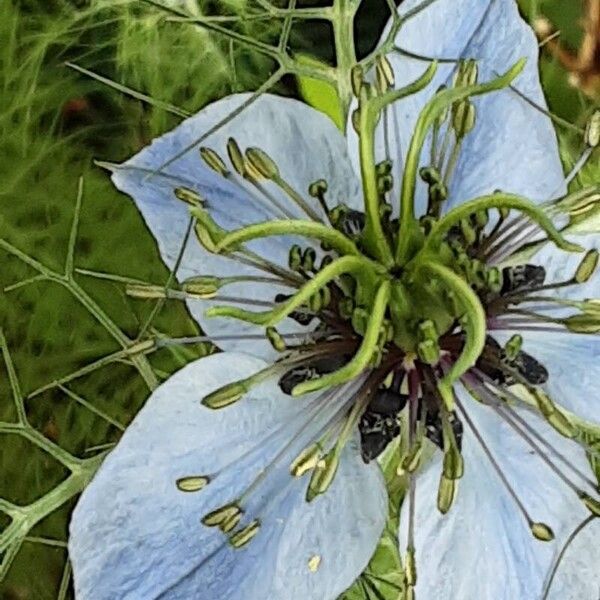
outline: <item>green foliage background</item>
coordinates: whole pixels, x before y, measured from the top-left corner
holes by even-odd
[[[105,366],[27,399],[37,389],[123,348],[98,320],[99,310],[130,340],[135,340],[152,314],[151,331],[176,336],[198,333],[182,304],[170,300],[154,314],[154,304],[128,299],[122,283],[81,272],[102,272],[164,285],[168,275],[152,239],[130,201],[113,189],[105,173],[93,164],[93,159],[120,160],[133,154],[155,136],[175,126],[180,119],[158,100],[191,114],[214,99],[235,91],[255,88],[268,76],[273,64],[218,35],[186,24],[167,22],[162,14],[138,1],[0,0],[0,240],[0,325],[5,338],[4,355],[12,360],[22,391],[26,415],[33,429],[74,456],[88,459],[113,444],[148,396],[148,387],[127,355],[116,355]],[[31,529],[0,586],[0,597],[5,600],[52,600],[71,596],[64,543],[74,498]],[[16,505],[28,505],[64,480],[69,472],[20,432],[0,433],[0,498]],[[591,103],[567,85],[564,71],[553,59],[543,58],[541,72],[552,110],[567,121],[581,125],[589,113]],[[581,40],[580,3],[574,0],[521,1],[526,17],[546,13],[563,33],[562,38],[577,48]],[[397,597],[396,584],[379,582],[380,573],[397,571],[397,557],[393,550],[394,522],[368,574],[347,596],[351,598]],[[38,278],[39,272],[14,255],[13,246],[57,273],[63,274],[79,190],[81,203],[74,255],[73,282]],[[173,351],[164,349],[147,356],[158,381],[191,359],[212,350],[200,344]],[[365,53],[375,42],[387,15],[384,1],[367,0],[359,22],[360,49]],[[316,27],[293,30],[292,41],[298,51],[327,60],[332,52],[327,31]],[[0,364],[0,422],[11,423],[18,417],[6,364]],[[149,96],[156,103],[141,102],[64,65],[68,60]],[[202,0],[201,7],[206,14],[243,15],[253,0]],[[277,34],[276,25],[261,21],[237,24],[235,29],[266,40]],[[578,148],[575,140],[560,129],[566,163]],[[95,317],[72,292],[79,289],[97,304]],[[297,81],[285,80],[276,91],[286,94],[299,94]],[[0,529],[11,522],[0,510]],[[310,100],[319,103],[319,90],[312,90]],[[597,180],[597,172],[589,171],[586,176]]]

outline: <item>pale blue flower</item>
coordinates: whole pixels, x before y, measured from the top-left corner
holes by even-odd
[[[264,337],[264,327],[228,318],[206,318],[207,307],[229,303],[251,309],[297,290],[274,269],[268,279],[248,253],[239,260],[209,252],[191,235],[176,274],[181,283],[199,275],[243,278],[223,286],[214,298],[188,298],[188,308],[203,329],[225,352],[189,364],[156,389],[82,496],[73,515],[69,545],[77,597],[82,600],[151,599],[329,600],[341,594],[365,568],[378,542],[388,511],[384,482],[376,462],[363,463],[364,450],[355,427],[346,435],[335,477],[310,503],[306,500],[308,477],[291,476],[289,467],[300,453],[331,431],[326,448],[340,435],[347,412],[362,398],[371,369],[336,387],[293,397],[280,389],[278,378],[298,363],[273,371],[230,406],[214,411],[200,403],[209,393],[259,372],[281,356]],[[401,551],[415,547],[419,576],[413,587],[419,600],[538,599],[546,576],[568,534],[590,513],[573,491],[491,407],[474,401],[457,381],[456,390],[463,427],[464,474],[452,509],[442,516],[437,509],[442,453],[438,451],[413,481],[415,502],[404,501],[399,535]],[[116,186],[132,197],[156,239],[165,264],[173,269],[190,219],[188,207],[173,195],[176,187],[195,191],[204,201],[203,207],[224,230],[282,218],[307,218],[277,184],[262,180],[259,188],[238,176],[227,161],[228,176],[224,178],[201,161],[196,149],[159,168],[248,98],[243,93],[214,103],[112,171]],[[564,195],[566,188],[551,120],[511,89],[505,89],[474,99],[477,123],[462,143],[443,210],[498,189],[540,202]],[[363,205],[356,135],[345,138],[325,116],[294,100],[264,95],[201,144],[224,156],[229,137],[243,149],[258,146],[276,162],[283,180],[304,197],[320,220],[326,216],[317,201],[305,194],[312,182],[327,180],[326,202],[330,208],[341,203],[358,211]],[[545,106],[537,74],[537,42],[510,0],[439,0],[407,23],[398,34],[397,45],[406,52],[427,57],[478,59],[480,81],[492,80],[523,56],[530,60],[512,85],[540,107]],[[514,324],[507,315],[488,315],[488,324],[500,345],[520,331],[523,351],[534,357],[533,367],[547,370],[535,389],[544,390],[566,410],[599,422],[600,337],[565,333],[564,329],[529,331],[536,324]],[[442,63],[429,87],[392,105],[377,131],[376,159],[392,158],[394,218],[404,162],[419,113],[441,83],[450,85],[455,63]],[[592,522],[571,547],[554,580],[548,598],[596,600],[600,584],[600,528]],[[564,461],[549,456],[576,486],[597,498],[584,450],[513,396],[508,410],[513,419],[523,419]],[[546,283],[569,279],[582,258],[547,244],[531,262],[545,267]],[[307,245],[307,239],[288,235],[252,240],[246,247],[287,273],[290,245]],[[552,525],[554,541],[538,541],[474,435],[469,421],[482,438],[532,520]],[[401,54],[390,55],[398,88],[420,77],[428,62]],[[480,361],[461,381],[478,389],[488,404],[501,392],[487,392],[482,381],[495,379],[499,390],[508,382]],[[288,318],[277,326],[280,334],[304,333],[318,342],[320,330]],[[579,287],[564,287],[576,297],[600,297],[597,277]],[[200,522],[219,507],[225,507],[219,529]],[[421,215],[427,208],[428,188],[419,181],[416,202]],[[337,353],[346,362],[357,347],[342,337]],[[577,240],[590,249],[599,240],[591,233]],[[422,165],[429,165],[430,142],[423,148]],[[404,13],[419,3],[408,0],[401,5]],[[315,243],[317,263],[324,254]]]

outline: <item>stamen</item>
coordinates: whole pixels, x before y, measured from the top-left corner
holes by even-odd
[[[315,497],[325,492],[331,484],[337,471],[341,454],[347,442],[351,436],[368,402],[371,393],[373,385],[377,386],[381,382],[380,375],[375,375],[375,382],[373,377],[365,379],[353,398],[353,403],[349,413],[346,418],[333,448],[322,458],[317,463],[312,475],[307,489],[306,498],[307,502],[311,502]]]
[[[326,349],[317,347],[312,351],[288,358],[272,364],[258,371],[249,377],[227,384],[208,394],[200,402],[207,407],[216,410],[226,407],[238,401],[253,387],[279,372],[289,369],[293,365],[302,363],[328,350]]]
[[[234,502],[222,506],[204,515],[201,520],[202,524],[209,527],[218,526],[234,515],[241,514],[242,512],[239,506],[236,502]]]
[[[461,402],[457,399],[457,406],[468,426],[474,435],[478,442],[504,486],[509,493],[519,510],[526,520],[531,531],[534,536],[541,541],[550,541],[555,538],[552,530],[549,526],[543,523],[534,521],[530,516],[527,510],[508,480],[506,476],[486,444],[467,412],[463,407]]]
[[[210,477],[203,475],[199,475],[197,476],[188,476],[180,478],[176,480],[176,485],[179,490],[185,492],[196,492],[201,490],[205,487],[210,483]]]
[[[587,475],[561,453],[524,419],[508,404],[496,405],[496,408],[509,414],[509,418],[513,419],[538,442],[542,445],[568,468],[577,475],[593,489],[596,488],[596,483]]]
[[[523,438],[526,442],[546,464],[568,487],[573,490],[589,509],[593,512],[595,505],[598,501],[583,491],[574,483],[552,462],[544,451],[533,438],[540,439],[539,434],[535,435],[533,428],[529,427],[518,417],[517,413],[492,395],[485,387],[480,387],[479,391],[485,395],[488,404],[519,436]],[[596,489],[595,483],[582,473],[567,459],[547,443],[543,444],[562,462],[594,489]],[[521,404],[523,400],[508,390],[501,389],[499,393]],[[492,381],[488,383],[496,387]],[[480,377],[486,379],[482,373]]]
[[[352,273],[358,280],[373,277],[373,268],[370,261],[358,256],[346,256],[336,260],[323,269],[308,282],[287,302],[270,311],[262,312],[252,312],[230,307],[214,307],[206,311],[207,317],[231,317],[259,325],[275,325],[293,311],[309,301],[310,297],[325,285],[334,279],[345,273]]]
[[[250,524],[245,527],[237,532],[231,535],[229,539],[230,544],[236,549],[238,549],[244,546],[253,539],[258,532],[260,528],[260,522],[258,519],[254,519]]]

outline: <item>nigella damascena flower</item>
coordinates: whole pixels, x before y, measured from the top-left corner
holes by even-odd
[[[596,296],[594,235],[565,238],[556,227],[589,209],[593,197],[583,192],[569,196],[537,76],[535,38],[520,19],[514,1],[440,0],[416,15],[399,30],[397,54],[377,59],[374,72],[354,70],[355,109],[346,139],[325,116],[293,100],[264,95],[217,130],[214,126],[249,99],[241,94],[216,102],[112,171],[116,186],[132,197],[157,240],[164,262],[176,271],[180,288],[168,293],[184,299],[208,337],[226,351],[187,365],[154,392],[80,499],[71,524],[70,549],[78,598],[333,599],[354,581],[371,557],[387,517],[387,495],[376,458],[386,449],[398,455],[398,475],[408,482],[398,532],[405,565],[405,596],[424,599],[538,598],[564,540],[581,520],[600,511],[596,485],[582,445],[585,419],[598,419],[598,302],[573,300]],[[549,597],[589,599],[597,597],[600,549],[594,522],[577,537],[553,580]],[[138,296],[160,295],[160,289],[142,286],[129,291]],[[422,56],[456,59],[436,66]],[[417,4],[406,0],[404,12]]]

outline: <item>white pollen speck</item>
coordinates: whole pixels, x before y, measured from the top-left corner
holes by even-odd
[[[308,566],[309,570],[313,573],[317,571],[320,565],[321,561],[321,556],[319,555],[314,555],[309,559],[308,564]]]

